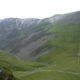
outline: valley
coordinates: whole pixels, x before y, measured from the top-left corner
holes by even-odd
[[[8,76],[13,75],[13,80],[80,80],[80,11],[76,11],[78,12],[74,12],[65,14],[56,15],[48,18],[42,19],[33,19],[35,18],[26,19],[10,18],[4,19],[0,21],[0,67],[5,69],[5,74]],[[5,77],[5,75],[2,76]],[[9,69],[9,73],[8,71]]]

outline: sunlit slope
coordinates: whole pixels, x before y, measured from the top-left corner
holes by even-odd
[[[48,46],[50,46],[54,49],[47,54],[41,57],[39,60],[46,61],[46,62],[49,61],[50,62],[51,61],[55,62],[56,60],[60,60],[58,61],[63,60],[60,62],[62,62],[69,58],[75,60],[73,59],[77,59],[80,51],[80,45],[79,47],[80,43],[80,24],[70,24],[66,25],[67,24],[63,25],[56,25],[52,27],[49,31],[49,32],[53,32],[55,34],[55,38],[54,38],[48,42]],[[70,59],[69,62],[71,61]]]
[[[45,47],[50,50],[45,54],[43,53],[45,55],[39,56],[41,57],[36,60],[39,62],[41,62],[48,65],[49,66],[43,67],[45,68],[36,69],[32,71],[26,72],[18,72],[16,73],[20,79],[29,80],[50,80],[48,79],[53,80],[79,80],[80,78],[80,55],[79,57],[80,53],[80,24],[55,24],[57,25],[53,25],[48,31],[48,33],[51,33],[55,35],[56,36],[53,36],[51,40],[49,40],[47,44],[46,43]]]
[[[36,60],[45,64],[48,64],[48,67],[44,68],[42,68],[38,70],[31,72],[28,73],[30,74],[24,73],[23,74],[25,75],[20,77],[25,80],[27,79],[30,80],[50,80],[48,79],[53,80],[79,80],[80,78],[80,55],[79,57],[80,53],[80,24],[57,24],[51,28],[48,32],[56,34],[54,35],[56,36],[52,38],[54,39],[52,39],[46,44],[49,49],[51,48],[51,49],[47,54],[43,55],[39,58]]]

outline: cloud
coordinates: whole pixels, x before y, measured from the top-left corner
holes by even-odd
[[[79,5],[80,1],[80,0],[0,0],[0,18],[14,17],[23,18],[33,17],[34,18],[43,18],[51,16],[55,14],[61,14],[74,11],[80,10],[80,3]]]

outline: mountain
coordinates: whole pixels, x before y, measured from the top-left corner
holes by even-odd
[[[74,12],[65,14],[61,14],[53,16],[48,18],[42,19],[36,19],[32,18],[28,19],[10,18],[0,20],[0,50],[3,52],[0,52],[0,67],[1,67],[7,70],[11,73],[6,76],[8,76],[11,74],[17,80],[80,80],[80,11],[76,11],[78,12]]]
[[[50,32],[50,30],[52,30],[57,27],[54,26],[63,26],[65,28],[64,26],[71,25],[75,25],[76,26],[80,24],[80,12],[78,11],[79,12],[74,12],[66,14],[62,14],[53,16],[49,18],[41,19],[30,18],[26,19],[13,18],[9,18],[1,20],[0,21],[0,50],[5,51],[11,53],[15,55],[19,58],[21,59],[34,60],[38,58],[40,56],[46,54],[50,49],[51,51],[51,47],[48,46],[50,40],[54,38],[55,38],[57,33],[53,31]]]
[[[46,39],[50,36],[47,35],[50,35],[45,32],[47,31],[49,27],[48,25],[51,25],[50,22],[44,20],[36,19],[30,18],[32,19],[25,19],[11,18],[7,18],[9,19],[5,19],[1,20],[0,25],[0,50],[12,53],[13,54],[18,55],[18,53],[21,54],[23,54],[23,50],[25,55],[26,53],[26,58],[23,58],[22,55],[19,55],[20,58],[20,56],[24,59],[28,59],[28,58],[30,59],[28,55],[31,55],[32,52],[38,49],[42,46],[49,40]],[[44,40],[43,44],[42,41],[42,40]],[[41,43],[41,44],[38,43],[42,42]],[[25,56],[24,54],[23,56]],[[37,47],[34,47],[35,46]]]

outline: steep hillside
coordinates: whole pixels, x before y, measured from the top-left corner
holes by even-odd
[[[12,54],[19,55],[19,57],[22,56],[21,54],[27,55],[25,58],[23,57],[21,57],[22,59],[27,59],[28,55],[33,54],[32,53],[32,52],[38,49],[39,49],[39,47],[43,46],[48,40],[46,39],[50,37],[49,34],[46,33],[46,31],[47,31],[49,27],[48,25],[52,25],[47,21],[45,21],[37,19],[32,19],[34,18],[30,19],[23,19],[11,18],[7,18],[9,19],[5,19],[0,22],[0,50],[12,53]],[[42,43],[43,39],[45,41]],[[33,47],[36,46],[35,48]],[[40,42],[41,44],[39,44]],[[30,51],[31,50],[33,51]],[[19,54],[20,53],[20,56]]]
[[[54,38],[48,42],[48,46],[54,49],[48,53],[48,54],[41,57],[42,59],[40,60],[44,61],[42,60],[46,61],[48,60],[49,62],[49,60],[54,61],[55,61],[54,58],[56,59],[56,56],[59,56],[60,58],[59,62],[61,60],[63,55],[67,58],[69,58],[70,55],[72,58],[77,60],[77,58],[79,58],[80,48],[80,23],[78,23],[80,20],[76,18],[73,18],[76,16],[73,17],[74,13],[72,16],[72,21],[70,20],[69,24],[66,20],[66,22],[63,22],[67,19],[65,18],[59,21],[54,25],[52,25],[54,26],[50,28],[48,32],[53,33],[55,34],[55,38]],[[71,15],[70,15],[68,16],[67,17],[68,22],[70,18],[71,20]],[[64,56],[62,61],[63,63],[64,60]],[[76,11],[75,15],[77,13]],[[77,20],[75,21],[74,19],[75,19]],[[79,61],[78,59],[78,64],[79,62]]]
[[[2,20],[0,23],[0,50],[5,51],[13,53],[12,54],[0,52],[0,65],[1,67],[5,67],[10,70],[11,74],[15,77],[14,78],[21,80],[80,80],[80,12],[74,12],[72,13],[64,14],[52,16],[52,17],[41,20],[39,19],[25,19],[27,20],[15,19],[11,18],[11,19]],[[14,53],[14,57],[13,55]],[[23,60],[20,60],[21,59]]]
[[[80,12],[74,12],[76,13],[72,13],[64,15],[64,17],[62,18],[54,24],[53,25],[48,31],[48,33],[52,33],[56,36],[54,37],[52,37],[51,40],[48,41],[48,43],[46,43],[46,47],[50,47],[47,49],[51,50],[49,51],[45,54],[45,52],[43,52],[44,55],[39,56],[37,60],[39,62],[41,62],[48,65],[48,67],[38,70],[33,73],[29,75],[28,75],[21,77],[25,79],[23,80],[26,80],[26,76],[29,80],[50,80],[48,79],[53,80],[79,80],[80,78],[80,17],[79,19]]]
[[[80,19],[79,15],[80,17],[80,12],[78,11],[79,12],[75,12],[66,14],[56,15],[49,18],[41,19],[36,19],[32,18],[28,19],[10,18],[1,20],[0,23],[0,50],[2,50],[13,54],[17,56],[18,58],[28,60],[34,60],[46,54],[53,49],[58,49],[55,47],[58,47],[62,45],[62,46],[66,44],[70,44],[72,43],[72,46],[75,41],[75,38],[77,43],[78,42],[80,41],[77,41],[77,38],[79,38],[79,31]],[[64,46],[66,47],[68,45]]]

